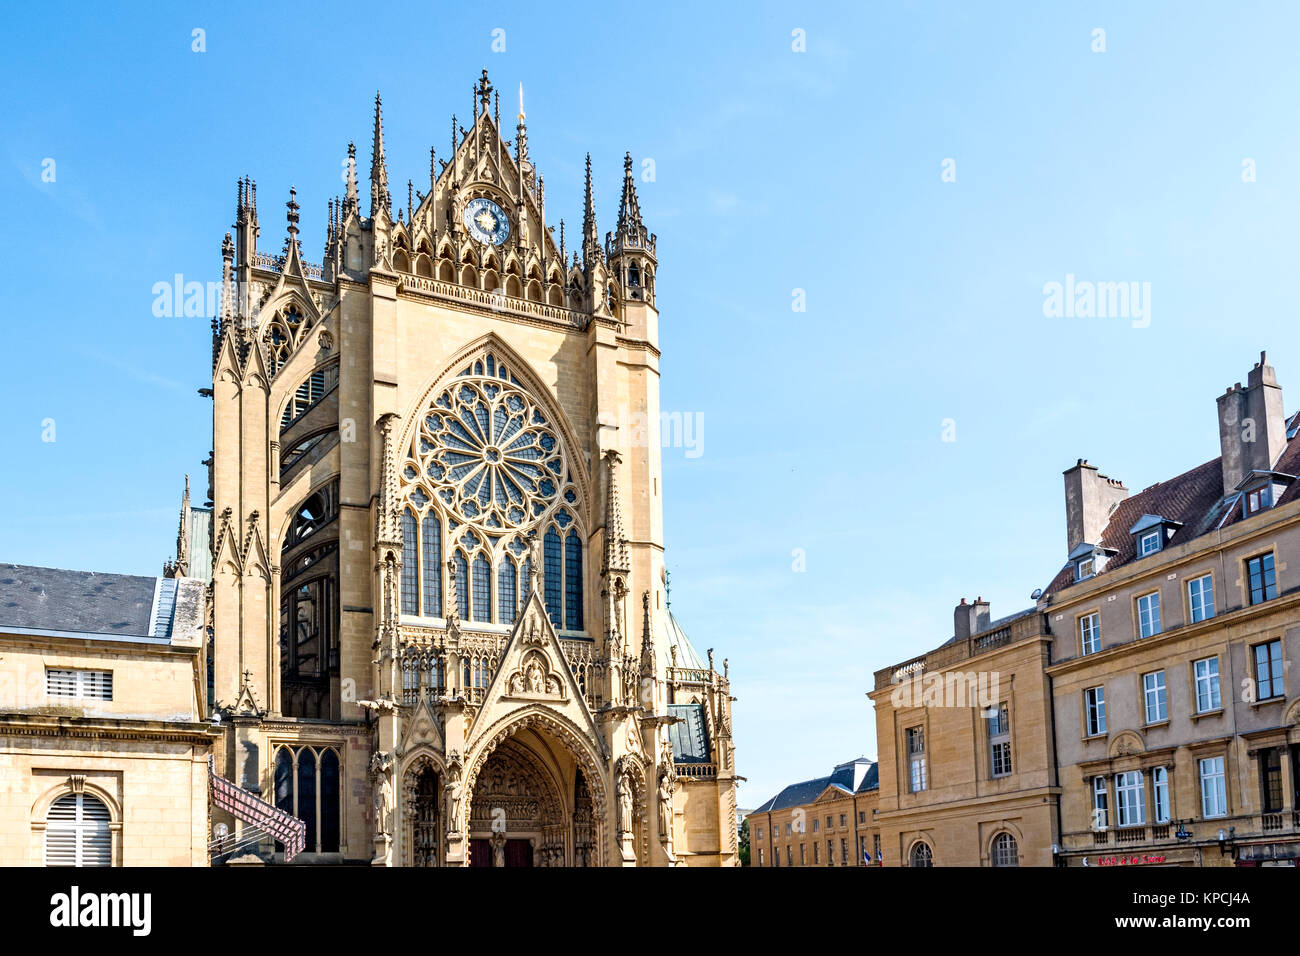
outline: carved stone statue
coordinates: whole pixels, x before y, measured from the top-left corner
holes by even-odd
[[[671,843],[672,837],[673,807],[672,802],[675,780],[675,773],[669,765],[661,767],[659,775],[658,801],[659,833],[661,842],[665,844]]]
[[[523,676],[517,673],[516,672],[511,681],[511,692],[515,694],[522,694],[525,688]]]
[[[621,775],[617,785],[617,801],[618,805],[617,828],[619,835],[632,832],[633,799],[630,782],[625,775]]]
[[[393,806],[393,791],[388,772],[383,772],[379,777],[379,783],[375,790],[376,833],[386,837],[391,835],[390,823]]]
[[[491,839],[491,843],[493,854],[493,866],[500,868],[504,868],[506,864],[505,856],[506,838],[503,833],[497,832]]]
[[[541,667],[535,659],[529,665],[527,670],[529,691],[534,694],[540,694],[544,693],[544,675]]]
[[[450,770],[446,787],[447,805],[447,822],[449,834],[459,834],[459,812],[460,802],[463,791],[463,785],[461,781],[461,771],[459,766],[453,765]]]

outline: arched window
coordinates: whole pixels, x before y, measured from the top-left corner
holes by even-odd
[[[470,620],[470,605],[469,598],[470,586],[467,561],[463,553],[457,549],[454,558],[456,577],[456,593],[458,614],[462,620]]]
[[[472,587],[473,599],[473,620],[483,622],[491,622],[490,589],[490,566],[488,560],[484,554],[480,553],[474,558]]]
[[[511,558],[507,557],[502,560],[498,570],[498,618],[500,623],[513,624],[517,611],[516,580],[516,572],[514,564]]]
[[[417,586],[417,524],[415,514],[408,509],[402,512],[403,553],[400,586],[401,599],[401,613],[414,615],[419,613]]]
[[[306,852],[315,852],[317,848],[317,802],[316,754],[309,748],[303,748],[298,755],[297,792],[297,816],[306,826],[306,836],[304,848]]]
[[[441,521],[439,515],[431,509],[423,519],[422,561],[423,577],[423,594],[424,616],[443,617],[441,586]]]
[[[543,544],[544,562],[545,603],[547,611],[553,625],[558,628],[562,626],[562,581],[561,540],[554,527],[546,531]]]
[[[565,628],[572,630],[581,630],[583,626],[583,614],[582,549],[580,540],[576,529],[570,529],[565,541],[565,589],[566,601]]]
[[[427,408],[416,418],[401,473],[405,494],[416,516],[427,522],[418,548],[420,596],[425,615],[436,616],[432,553],[446,543],[453,551],[439,553],[438,560],[452,559],[456,575],[457,609],[463,622],[509,624],[515,622],[531,583],[524,536],[532,531],[541,536],[541,556],[547,577],[542,596],[548,617],[558,629],[582,630],[585,625],[583,599],[586,533],[581,516],[586,512],[559,426],[520,380],[517,367],[494,349],[487,348],[459,362],[456,377],[431,395]],[[519,274],[518,267],[506,262],[502,278]]]
[[[1017,842],[1012,834],[1004,832],[995,837],[992,846],[992,866],[997,867],[1019,867],[1018,847]]]
[[[45,845],[44,852],[45,865],[52,867],[107,867],[112,865],[112,836],[110,826],[111,817],[108,807],[93,795],[80,793],[63,795],[55,800],[46,815]]]
[[[303,821],[305,825],[305,852],[339,853],[341,846],[341,765],[338,751],[331,747],[314,748],[309,746],[295,747],[281,746],[276,753],[273,775],[273,798],[277,808]],[[277,840],[277,852],[283,852],[284,848]]]
[[[909,865],[913,867],[932,867],[932,851],[929,845],[921,840],[912,845],[909,855]]]

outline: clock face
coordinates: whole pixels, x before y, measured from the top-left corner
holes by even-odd
[[[503,210],[492,200],[485,198],[475,198],[466,205],[463,217],[464,223],[475,240],[499,246],[504,243],[510,233],[509,219]]]

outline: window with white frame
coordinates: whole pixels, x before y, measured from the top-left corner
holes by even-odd
[[[1082,580],[1088,578],[1094,575],[1095,571],[1095,559],[1091,557],[1078,561],[1076,565],[1076,580]]]
[[[1160,550],[1161,542],[1161,534],[1159,528],[1145,533],[1140,536],[1138,544],[1138,556],[1142,557]]]
[[[1098,776],[1093,778],[1093,818],[1092,827],[1096,830],[1105,830],[1108,826],[1108,798],[1106,777]]]
[[[1085,690],[1084,695],[1085,699],[1086,725],[1087,736],[1098,736],[1106,733],[1106,719],[1104,687],[1099,686]]]
[[[1167,708],[1167,690],[1164,670],[1143,674],[1143,683],[1146,724],[1154,724],[1166,721],[1168,717]]]
[[[923,727],[915,727],[906,729],[906,743],[910,767],[910,782],[911,792],[921,792],[927,790],[926,764],[924,734]]]
[[[1079,627],[1081,655],[1085,656],[1100,651],[1101,631],[1098,612],[1083,615],[1079,619]]]
[[[1191,622],[1195,623],[1214,617],[1215,613],[1215,607],[1212,575],[1207,574],[1188,581],[1188,588]]]
[[[1152,771],[1155,824],[1169,824],[1171,817],[1167,767],[1157,767]]]
[[[1115,783],[1118,826],[1125,827],[1145,824],[1145,803],[1143,774],[1139,771],[1128,771],[1115,775]]]
[[[1139,630],[1139,637],[1146,638],[1159,634],[1161,630],[1160,596],[1158,591],[1137,598]]]
[[[73,669],[62,669],[48,668],[46,672],[46,696],[72,699],[112,701],[113,697],[113,676],[111,671],[103,670]]]
[[[1197,713],[1207,713],[1221,709],[1219,666],[1217,656],[1195,661],[1194,668],[1197,708]]]
[[[1207,818],[1227,816],[1226,788],[1223,756],[1199,759],[1202,806],[1202,816]]]
[[[44,858],[47,867],[107,867],[112,865],[112,836],[110,827],[111,819],[108,807],[93,795],[82,793],[68,793],[55,800],[46,815]]]

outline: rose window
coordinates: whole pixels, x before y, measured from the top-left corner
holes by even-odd
[[[438,396],[418,426],[403,477],[409,482],[423,481],[431,488],[452,518],[485,528],[507,530],[528,527],[550,510],[566,490],[568,474],[560,439],[544,413],[511,378],[479,376],[461,377]]]

